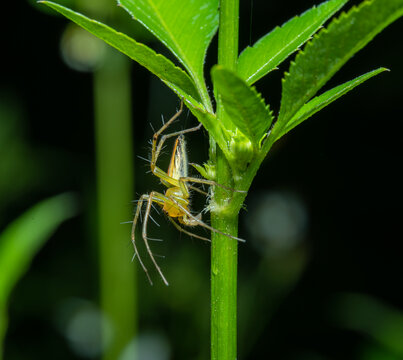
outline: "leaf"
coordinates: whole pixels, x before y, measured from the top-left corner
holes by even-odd
[[[224,107],[232,122],[251,142],[255,150],[259,149],[260,142],[268,130],[272,122],[273,118],[268,106],[266,106],[261,96],[255,89],[251,87],[243,80],[231,71],[226,69],[221,66],[215,66],[212,70],[212,77],[215,88],[217,90]]]
[[[203,72],[204,59],[208,46],[217,30],[218,26],[218,0],[124,0],[118,0],[118,4],[120,5],[132,15],[134,19],[140,22],[162,42],[163,42],[185,67],[197,85],[199,93],[207,92],[206,89],[200,89],[205,87]]]
[[[208,131],[210,135],[220,147],[224,153],[228,153],[227,141],[225,135],[226,131],[222,125],[217,119],[216,115],[209,112],[204,109],[201,105],[197,106],[191,103],[186,102],[187,106],[194,116],[203,124],[204,128]]]
[[[231,126],[226,126],[223,122],[218,120],[216,115],[209,112],[202,108],[186,103],[186,104],[192,113],[203,125],[220,148],[231,165],[238,171],[244,168],[254,155],[251,143],[235,126],[231,121]],[[199,166],[192,165],[205,177],[209,179],[214,175],[214,170],[212,166],[205,166],[204,170]]]
[[[7,317],[6,316],[6,309],[7,299],[12,289],[20,278],[24,274],[35,255],[40,248],[62,222],[76,214],[77,210],[73,196],[69,194],[63,194],[45,200],[34,206],[13,222],[0,234],[0,352],[1,350],[1,344],[6,328]]]
[[[216,174],[215,165],[210,161],[208,161],[202,165],[191,163],[189,164],[194,167],[200,174],[203,178],[214,181],[216,180]]]
[[[327,20],[345,4],[349,0],[331,0],[323,3],[319,6],[308,10],[301,15],[293,18],[281,26],[276,28],[256,42],[252,47],[246,47],[239,57],[237,72],[248,84],[252,84],[274,69],[308,40],[323,24]]]
[[[289,73],[283,80],[282,97],[279,118],[273,129],[273,136],[282,132],[282,129],[297,112],[353,55],[361,49],[388,25],[403,15],[403,0],[375,0],[363,2],[359,7],[353,7],[348,13],[344,13],[332,22],[327,29],[323,29],[312,41],[308,42],[304,50],[298,54],[295,61],[291,64]]]
[[[26,270],[29,264],[38,250],[62,222],[76,214],[77,211],[74,197],[70,194],[63,194],[42,201],[34,206],[13,222],[1,233],[0,238],[0,303],[3,303],[10,291],[17,281]]]
[[[385,68],[380,68],[362,75],[352,80],[338,86],[314,98],[302,107],[287,124],[283,129],[281,133],[277,135],[275,141],[276,141],[295,127],[328,105],[353,89],[367,80],[380,73],[389,70]]]
[[[181,69],[173,64],[170,60],[161,55],[156,53],[151,49],[143,44],[137,42],[126,35],[115,30],[100,22],[90,19],[79,13],[73,11],[67,8],[52,2],[46,1],[41,2],[57,11],[83,28],[104,41],[143,66],[162,80],[181,97],[184,97],[192,102],[199,101],[200,97],[191,78]]]

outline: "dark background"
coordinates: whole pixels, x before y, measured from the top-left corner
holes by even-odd
[[[401,19],[386,29],[344,66],[340,72],[326,85],[327,89],[381,66],[392,70],[377,76],[320,112],[286,136],[274,147],[259,171],[246,201],[247,210],[240,214],[240,236],[249,240],[239,249],[239,359],[403,359],[402,218],[402,131],[403,75],[401,42],[403,23]],[[85,357],[72,349],[67,338],[57,327],[58,305],[66,298],[73,297],[96,304],[98,299],[97,268],[94,234],[95,169],[92,88],[92,74],[76,71],[66,66],[59,53],[60,37],[68,21],[38,9],[39,5],[16,0],[3,7],[2,40],[1,102],[13,125],[12,135],[21,145],[21,153],[9,172],[2,174],[1,229],[40,199],[70,190],[79,194],[82,210],[79,216],[64,223],[35,259],[29,271],[13,292],[9,307],[10,321],[5,349],[5,359],[80,359]],[[209,339],[209,247],[183,236],[178,242],[176,232],[162,221],[167,240],[165,267],[170,275],[172,286],[165,288],[160,282],[152,288],[139,270],[139,333],[158,338],[158,344],[165,349],[159,359],[204,359],[208,357]],[[152,130],[147,123],[159,124],[160,113],[169,118],[178,106],[178,101],[165,85],[136,64],[132,66],[132,104],[134,123],[135,154],[147,157]],[[317,1],[253,1],[246,1],[241,1],[240,49],[254,42],[275,26],[313,6]],[[279,109],[280,79],[289,66],[289,59],[276,71],[255,84],[275,111]],[[201,163],[207,158],[207,133],[189,138],[189,156],[191,161]],[[144,161],[136,158],[136,193],[141,194],[152,190]],[[274,239],[255,228],[275,221],[283,225]],[[215,38],[207,56],[206,71],[215,63]],[[185,128],[196,122],[189,114],[183,118]],[[155,49],[162,52],[160,44],[149,43]],[[351,0],[346,9],[360,2]],[[0,149],[3,157],[8,152],[6,147]],[[284,235],[284,227],[294,229]]]

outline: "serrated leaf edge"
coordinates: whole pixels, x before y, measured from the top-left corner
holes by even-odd
[[[381,73],[387,71],[391,70],[382,67],[369,72],[356,77],[356,78],[336,86],[313,98],[309,101],[304,104],[296,113],[286,124],[282,129],[280,133],[276,135],[274,141],[278,140],[285,135],[290,131],[300,124],[314,115],[332,103],[356,88],[358,86],[362,84],[373,77]],[[358,81],[358,78],[366,76],[364,75],[372,75],[364,80],[357,83],[359,84],[352,84],[347,88],[343,88],[338,92],[333,95],[333,97],[328,99],[321,104],[318,109],[313,112],[307,116],[299,116],[302,120],[298,119],[298,116],[304,107],[317,99],[328,92],[329,92],[350,82]],[[295,121],[293,121],[296,117],[298,122],[294,125]],[[293,125],[292,127],[288,126],[292,123]]]
[[[318,6],[316,5],[312,6],[311,8],[300,14],[293,17],[284,23],[280,26],[277,26],[267,34],[263,36],[255,43],[251,46],[248,45],[241,53],[238,59],[241,57],[242,53],[250,49],[254,49],[271,33],[286,26],[289,22],[293,21],[302,17],[307,13],[313,10],[318,8],[326,3],[326,1]],[[283,61],[294,53],[300,51],[301,51],[301,47],[312,39],[314,35],[323,29],[323,25],[320,25],[309,38],[304,41],[299,45],[298,45],[296,49],[288,53]],[[266,64],[265,64],[259,68],[252,74],[244,80],[247,82],[263,69],[269,62],[279,54],[283,50],[281,50],[267,60]],[[272,71],[277,69],[277,65],[276,65],[264,75],[253,81],[254,82],[258,80]],[[348,0],[338,7],[333,13],[334,14],[344,6]],[[333,15],[331,15],[323,22],[325,22]]]
[[[343,20],[351,16],[355,13],[360,11],[364,6],[368,6],[374,1],[368,0],[364,0],[360,5],[355,5],[347,12],[343,11],[338,17],[332,19],[330,23],[326,28],[322,28],[318,33],[314,34],[311,40],[306,43],[304,49],[299,51],[296,56],[294,60],[290,62],[289,72],[284,72],[284,76],[282,79],[283,86],[287,80],[289,80],[292,75],[291,73],[297,62],[300,57],[305,56],[308,48],[314,45],[314,41],[330,31],[335,26]],[[311,95],[310,93],[305,103],[290,116],[288,116],[290,120],[298,110],[318,92],[346,62],[352,56],[349,54],[358,52],[362,46],[357,46],[359,50],[350,52],[342,58],[347,60],[338,61],[339,65],[334,67],[331,71],[329,71],[330,76],[324,78],[318,83],[318,87]],[[283,121],[283,113],[281,105],[280,107],[279,116],[279,120]],[[361,41],[364,43],[366,41]]]
[[[212,74],[217,71],[228,71],[250,91],[251,91],[259,103],[263,105],[264,110],[266,114],[265,119],[269,119],[269,122],[262,134],[253,132],[249,122],[245,126],[247,133],[240,128],[237,124],[231,121],[237,131],[238,131],[250,141],[256,151],[260,147],[261,139],[265,137],[267,133],[267,131],[270,127],[273,121],[272,111],[269,104],[267,104],[262,94],[257,90],[255,86],[250,85],[236,73],[220,65],[216,65],[212,70]],[[223,104],[223,105],[225,111],[225,102],[221,100],[222,95],[219,93],[220,100]],[[213,83],[215,83],[214,76],[213,77]],[[246,118],[242,114],[241,117]]]

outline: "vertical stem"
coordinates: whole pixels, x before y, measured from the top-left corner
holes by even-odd
[[[231,70],[235,70],[238,56],[238,44],[239,22],[239,0],[220,0],[220,21],[219,25],[218,48],[218,64],[222,65]]]
[[[212,233],[211,266],[211,360],[235,360],[237,356],[237,248],[237,241],[216,233]],[[235,70],[238,52],[239,0],[220,0],[220,22],[218,42],[218,63],[229,69]],[[225,211],[229,195],[227,191],[216,187],[213,200],[217,206],[217,210],[211,213],[212,226],[230,235],[237,235],[238,225],[238,212]],[[217,182],[233,188],[232,175],[228,162],[221,151],[217,146],[216,153],[216,166]],[[219,119],[225,116],[220,101],[217,101],[217,115]]]
[[[128,227],[119,223],[131,219],[131,213],[130,201],[133,197],[133,162],[131,118],[130,62],[122,55],[109,48],[103,66],[95,73],[94,82],[97,173],[98,225],[99,249],[100,295],[101,307],[113,326],[113,337],[104,354],[103,359],[117,359],[125,346],[133,339],[135,333],[137,317],[136,309],[137,305],[135,296],[136,286],[136,279],[129,246]],[[108,340],[105,328],[102,340]]]
[[[235,360],[237,357],[237,241],[218,234],[212,234],[211,285],[211,359],[216,360]],[[238,218],[237,214],[231,214],[225,215],[218,213],[212,215],[212,223],[214,227],[222,231],[236,236],[238,227]]]

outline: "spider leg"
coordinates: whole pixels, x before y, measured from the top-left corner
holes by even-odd
[[[154,138],[156,138],[168,127],[180,116],[183,110],[183,100],[182,98],[181,102],[179,111],[178,111],[166,122],[164,124],[154,135]]]
[[[246,191],[234,189],[227,187],[214,181],[202,178],[188,177],[182,177],[178,180],[185,182],[189,182],[205,184],[212,186],[218,186],[224,189],[234,192],[242,193],[246,193]]]
[[[180,204],[176,202],[179,208],[190,218],[201,226],[209,230],[220,234],[227,237],[241,242],[245,242],[245,240],[234,236],[223,232],[208,225],[198,218],[192,214]]]
[[[157,139],[159,135],[160,132],[155,133],[153,138],[152,153],[151,168],[152,172],[156,174],[158,177],[158,172],[155,172],[156,167],[156,163],[162,149],[163,145],[167,139],[181,135],[191,132],[199,130],[202,126],[201,122],[198,126],[191,128],[164,135],[161,138],[157,146]],[[171,119],[164,125],[168,125],[170,124],[172,119]],[[174,120],[176,119],[175,117]]]
[[[192,237],[200,239],[206,241],[211,242],[211,240],[207,238],[197,235],[184,229],[172,218],[168,216],[169,221],[176,227],[176,229]]]
[[[197,217],[192,214],[189,210],[182,205],[174,198],[169,196],[169,197],[159,194],[159,197],[166,202],[170,203],[178,209],[182,211],[187,217],[191,219],[199,225],[213,232],[215,232],[230,238],[241,242],[245,242],[245,240],[223,232],[208,225],[201,220]],[[184,219],[185,221],[185,216]]]
[[[146,274],[147,277],[151,285],[153,284],[147,269],[143,262],[137,249],[135,238],[135,231],[138,219],[140,215],[142,206],[143,206],[143,202],[148,199],[149,199],[149,195],[143,194],[140,198],[137,203],[136,212],[134,217],[133,222],[131,233],[131,238],[134,249],[135,255],[134,253],[133,259],[134,259],[136,255],[138,259],[141,266]]]
[[[196,187],[191,185],[187,185],[189,189],[191,189],[204,195],[204,196],[208,196],[208,193]]]
[[[161,150],[163,145],[166,140],[172,137],[176,137],[190,132],[196,131],[200,129],[202,125],[201,123],[195,127],[191,128],[174,132],[172,133],[163,135],[158,143],[158,144],[156,147],[156,158],[157,158]],[[158,136],[156,136],[157,132],[154,136],[155,137],[155,141]],[[169,122],[165,123],[168,124],[169,124]]]
[[[151,192],[148,196],[146,211],[144,217],[142,235],[147,251],[153,263],[165,284],[168,286],[169,284],[166,279],[162,272],[153,255],[149,246],[147,236],[147,227],[148,219],[150,215],[151,206],[153,201],[159,202],[158,201],[160,194],[159,194],[155,192]],[[154,201],[154,195],[156,198]]]
[[[194,221],[195,221],[201,226],[213,232],[218,233],[229,238],[236,240],[240,242],[245,242],[245,240],[234,236],[223,232],[208,225],[201,220],[196,217],[187,210],[182,206],[179,204],[177,205],[184,211],[186,215]]]
[[[183,100],[182,98],[179,111],[166,122],[163,125],[154,135],[153,140],[156,140],[162,133],[164,131],[180,116],[183,111]],[[158,145],[159,149],[161,147],[165,140],[171,137],[180,135],[199,130],[201,128],[202,124],[201,123],[195,127],[187,129],[164,135],[164,140],[161,139],[159,144]]]
[[[179,111],[170,119],[154,134],[152,142],[152,150],[151,169],[153,173],[157,176],[162,175],[162,176],[167,174],[158,168],[157,169],[156,163],[161,151],[165,141],[171,137],[175,137],[179,135],[199,130],[202,126],[201,122],[198,126],[191,128],[187,129],[178,131],[173,133],[163,135],[157,144],[158,138],[162,133],[168,127],[179,117],[183,110],[183,101],[182,99]]]

